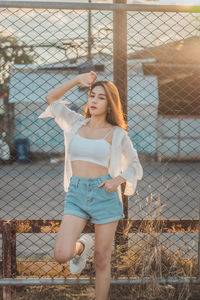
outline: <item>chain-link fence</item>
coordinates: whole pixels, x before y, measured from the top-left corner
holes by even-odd
[[[1,70],[0,127],[2,139],[1,146],[1,194],[0,211],[2,240],[1,245],[3,255],[1,284],[46,284],[53,278],[56,285],[65,282],[63,278],[77,278],[70,275],[67,264],[59,265],[54,261],[53,254],[55,239],[63,212],[65,193],[63,189],[64,147],[63,133],[53,119],[37,119],[47,106],[45,95],[56,86],[82,72],[95,70],[99,79],[107,79],[115,82],[119,88],[125,116],[127,112],[128,132],[138,153],[144,172],[143,180],[138,182],[136,193],[127,200],[124,196],[125,219],[120,221],[113,250],[112,278],[114,282],[125,276],[124,282],[134,282],[134,277],[151,277],[154,273],[160,280],[173,278],[180,282],[187,277],[197,278],[199,274],[198,248],[199,238],[198,234],[200,189],[200,102],[199,74],[200,62],[200,13],[182,8],[162,6],[103,4],[75,4],[59,3],[54,5],[37,3],[24,4],[7,2],[0,2],[0,36]],[[83,113],[87,99],[87,90],[73,87],[63,98],[72,110]],[[92,256],[79,281],[94,277]],[[93,235],[93,227],[89,223],[85,230]],[[9,145],[10,155],[6,148],[6,144]],[[15,278],[14,282],[5,278]]]

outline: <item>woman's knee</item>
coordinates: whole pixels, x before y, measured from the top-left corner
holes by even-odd
[[[65,263],[71,259],[73,258],[74,250],[76,249],[66,249],[55,247],[54,250],[54,257],[56,261],[56,262],[61,263]]]
[[[111,254],[111,253],[107,251],[103,250],[95,250],[94,253],[94,257],[95,267],[102,270],[106,268],[109,264],[110,266]]]

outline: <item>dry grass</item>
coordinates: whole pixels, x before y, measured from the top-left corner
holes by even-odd
[[[162,245],[158,234],[153,233],[146,235],[146,240],[142,239],[138,242],[136,247],[134,243],[129,243],[129,250],[125,252],[122,246],[118,246],[113,256],[112,267],[113,265],[113,274],[117,277],[126,275],[128,277],[135,277],[166,278],[170,277],[174,278],[185,277],[192,277],[197,276],[198,272],[197,257],[192,256],[188,255],[186,259],[181,249],[175,251]]]
[[[113,273],[116,277],[125,276],[129,278],[144,278],[151,279],[152,283],[137,285],[133,285],[130,287],[124,287],[124,291],[120,293],[124,296],[129,297],[131,293],[132,297],[126,299],[146,299],[151,300],[155,299],[160,300],[184,300],[191,299],[190,285],[187,283],[181,284],[177,286],[168,284],[163,284],[159,283],[159,278],[188,278],[197,276],[197,259],[191,258],[184,259],[181,250],[174,252],[171,250],[164,248],[160,243],[158,238],[154,236],[148,235],[148,239],[142,243],[141,247],[137,251],[129,249],[129,252],[123,253],[120,247],[116,250],[116,255],[113,259]],[[116,260],[118,264],[116,268],[114,267]],[[113,291],[117,288],[113,287]]]

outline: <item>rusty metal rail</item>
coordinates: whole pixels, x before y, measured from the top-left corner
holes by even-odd
[[[55,233],[59,230],[60,220],[0,220],[0,232],[2,235],[3,244],[2,247],[2,270],[4,278],[14,278],[18,274],[17,270],[16,251],[16,233]],[[116,234],[116,241],[118,236],[120,236],[120,242],[122,238],[126,244],[126,237],[127,233],[133,232],[137,232],[148,233],[148,225],[151,225],[151,233],[155,232],[166,233],[198,233],[199,229],[199,220],[133,220],[123,219],[125,220],[120,220],[118,226]],[[93,224],[88,223],[83,231],[89,233],[93,232]],[[0,285],[4,283],[0,278]],[[200,268],[199,270],[199,278],[200,276]],[[14,281],[11,282],[14,284]]]
[[[199,225],[199,220],[185,220],[187,219],[182,220],[176,219],[172,220],[168,219],[164,220],[142,220],[124,219],[119,221],[117,233],[123,232],[123,230],[127,227],[129,228],[128,232],[140,232],[147,233],[148,224],[152,226],[151,232],[170,233],[198,233]],[[11,230],[13,237],[15,237],[14,233],[54,233],[58,232],[59,226],[61,222],[60,220],[0,220],[0,233],[4,233],[4,226],[7,226],[6,229],[11,225]],[[83,231],[89,233],[93,232],[94,225],[89,222]]]

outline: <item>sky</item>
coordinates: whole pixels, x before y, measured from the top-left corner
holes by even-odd
[[[157,1],[139,0],[127,0],[127,4],[132,4],[136,3],[147,4],[145,3],[152,4],[157,4],[166,5],[164,4],[171,5],[200,5],[200,0],[161,0]],[[72,2],[79,2],[86,3],[89,1],[87,0],[68,0],[70,1],[64,0],[53,1],[45,0],[35,0],[34,2]],[[90,0],[94,3],[111,3],[114,1],[112,0]],[[6,0],[1,1],[4,2],[6,2]],[[28,1],[33,1],[31,0],[25,0]],[[20,1],[18,0],[13,0],[16,1]]]

